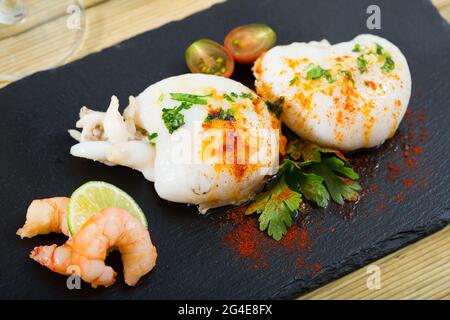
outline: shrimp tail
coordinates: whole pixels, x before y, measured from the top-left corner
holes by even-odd
[[[64,275],[70,275],[75,272],[79,274],[82,273],[82,267],[87,267],[83,263],[82,266],[73,263],[73,248],[72,239],[70,239],[64,244],[58,247],[56,244],[45,246],[38,246],[33,249],[30,254],[30,258],[54,272]],[[84,279],[91,283],[91,286],[95,288],[99,286],[103,286],[107,287],[114,284],[117,275],[111,267],[107,266],[102,269],[100,274],[94,279]],[[89,266],[95,269],[96,265],[95,262]]]
[[[112,268],[107,266],[101,276],[92,282],[91,285],[93,288],[97,288],[99,286],[109,287],[111,285],[115,283],[116,278],[117,274]]]
[[[156,265],[157,253],[156,247],[152,245],[148,232],[143,237],[143,238],[137,241],[138,245],[128,246],[128,248],[122,251],[122,260],[124,268],[124,279],[126,283],[130,286],[134,286],[139,280],[142,276],[150,272],[154,267]]]
[[[59,247],[55,244],[47,246],[40,246],[36,247],[32,250],[30,254],[30,258],[54,272],[62,274],[67,275],[71,274],[69,268],[72,264],[72,250],[70,240],[65,244]]]
[[[26,221],[23,227],[18,229],[16,233],[18,235],[22,238],[28,237],[29,238],[42,234],[46,234],[54,232],[57,233],[64,233],[65,235],[69,235],[67,224],[67,208],[69,199],[65,197],[57,197],[53,198],[33,200],[27,210]]]

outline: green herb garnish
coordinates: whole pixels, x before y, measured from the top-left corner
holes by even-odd
[[[279,118],[283,110],[284,97],[280,97],[279,99],[273,102],[266,101],[266,105],[267,105],[269,111],[273,113],[277,118]]]
[[[171,134],[180,127],[185,124],[184,117],[184,115],[180,112],[185,109],[190,109],[192,105],[192,103],[186,102],[182,102],[179,106],[172,108],[169,109],[165,108],[162,109],[162,117],[163,121],[169,132]]]
[[[307,164],[313,162],[320,162],[322,159],[322,155],[331,155],[335,156],[344,161],[346,161],[346,159],[342,152],[334,149],[322,147],[316,144],[309,142],[307,142],[296,139],[291,141],[288,145],[287,150],[288,156],[289,154],[289,159],[296,161],[301,161]]]
[[[377,43],[375,43],[376,47],[376,54],[381,55],[383,55],[383,47]]]
[[[385,62],[381,68],[381,69],[383,73],[386,73],[394,69],[395,68],[395,64],[391,57],[387,55],[385,57]]]
[[[340,72],[345,75],[346,78],[350,80],[354,85],[355,83],[355,82],[350,71],[348,70],[341,70]]]
[[[295,84],[299,79],[298,75],[296,74],[289,82],[289,86],[291,86]]]
[[[288,180],[288,184],[292,190],[296,190],[304,196],[308,200],[315,203],[320,207],[327,207],[330,197],[328,192],[324,184],[324,178],[320,176],[313,173],[307,173],[299,170],[295,163],[291,163],[290,165],[288,174],[286,178]]]
[[[225,111],[221,106],[218,110],[210,111],[204,121],[206,122],[210,122],[215,119],[227,121],[234,121],[235,119],[234,114],[235,116],[235,109],[231,108]]]
[[[395,68],[395,64],[390,55],[390,54],[384,51],[383,47],[376,43],[376,53],[379,55],[383,56],[385,59],[385,61],[381,69],[383,73],[386,73],[394,69]]]
[[[148,142],[152,145],[155,145],[155,139],[158,137],[158,133],[157,132],[153,132],[153,133],[147,135]]]
[[[385,60],[383,65],[381,69],[383,73],[387,73],[395,68],[395,64],[392,58],[389,53],[385,51],[383,47],[379,44],[375,42],[375,52],[371,50],[368,51],[366,50],[365,54],[376,54],[376,55],[384,57]],[[357,58],[357,62],[358,68],[361,73],[364,73],[367,69],[367,60],[364,59],[364,53]],[[358,48],[355,45],[354,52],[359,52],[361,51],[359,45]]]
[[[315,175],[320,176],[324,179],[324,183],[334,201],[341,205],[344,203],[344,200],[353,201],[357,201],[361,187],[358,183],[352,180],[360,179],[358,175],[353,169],[349,167],[341,160],[335,157],[324,158],[320,163],[313,163],[310,168],[309,171]]]
[[[208,101],[204,98],[212,96],[212,94],[204,95],[197,95],[185,93],[170,93],[171,99],[174,100],[188,103],[193,104],[206,105]]]
[[[351,51],[355,52],[359,52],[361,51],[361,47],[359,43],[356,43],[354,46],[353,50]]]
[[[269,190],[260,194],[250,205],[246,210],[245,214],[248,215],[255,213],[259,214],[259,229],[263,231],[267,230],[268,235],[272,237],[276,240],[280,240],[287,232],[288,227],[292,226],[295,216],[295,215],[302,200],[301,194],[290,189],[285,182],[283,177],[282,177],[276,181]]]
[[[358,68],[361,73],[364,73],[367,69],[367,60],[365,60],[363,55],[362,55],[357,58],[357,62]]]
[[[317,79],[323,76],[323,72],[325,71],[320,65],[316,65],[318,66],[312,67],[307,71],[307,78],[313,79]]]
[[[235,102],[234,98],[230,95],[226,93],[224,93],[223,96],[227,101],[231,102]]]
[[[313,79],[318,79],[322,77],[323,77],[328,80],[329,83],[333,83],[334,81],[331,75],[328,70],[324,69],[319,65],[312,67],[307,71],[307,73],[306,78]]]
[[[184,93],[170,93],[171,99],[182,102],[179,106],[169,109],[165,107],[162,111],[162,118],[165,125],[171,134],[180,127],[185,124],[184,119],[184,115],[180,113],[182,110],[191,108],[192,105],[197,104],[202,105],[206,105],[207,103],[206,97],[212,96],[212,94],[204,95],[199,95]]]
[[[242,92],[240,95],[241,98],[246,99],[244,98],[253,99],[253,95],[250,93],[248,93]]]
[[[349,165],[342,153],[333,149],[321,147],[313,143],[294,140],[288,144],[288,156],[281,165],[276,178],[268,185],[263,193],[259,194],[246,210],[247,215],[254,213],[259,214],[259,227],[261,231],[266,231],[274,240],[279,240],[287,233],[287,229],[292,225],[303,198],[308,200],[320,207],[326,207],[331,199],[342,205],[344,201],[356,201],[359,196],[360,186],[355,180],[359,179],[358,175]]]

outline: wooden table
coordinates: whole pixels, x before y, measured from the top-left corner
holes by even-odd
[[[381,269],[381,290],[369,290],[366,285],[367,277],[367,268],[362,268],[342,278],[301,297],[301,299],[450,299],[450,225],[447,228],[409,246],[372,263]],[[179,20],[193,13],[207,8],[224,0],[111,0],[107,1],[99,0],[85,0],[87,21],[87,31],[82,46],[68,61],[78,59],[146,31],[160,26],[170,21]],[[40,65],[38,46],[24,66],[15,66],[27,70],[38,70]],[[450,22],[450,0],[432,0],[445,18]],[[28,45],[34,39],[27,39]],[[4,81],[0,87],[7,85]]]

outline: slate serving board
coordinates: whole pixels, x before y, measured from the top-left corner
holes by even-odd
[[[304,1],[232,0],[185,19],[143,34],[104,51],[54,70],[38,73],[0,90],[0,165],[2,174],[0,180],[0,253],[0,298],[113,299],[191,298],[291,298],[322,285],[447,225],[450,219],[450,179],[448,162],[450,87],[450,28],[429,1]],[[366,8],[371,4],[380,5],[382,15],[382,30],[370,31],[385,37],[400,47],[409,63],[413,79],[413,91],[409,108],[411,112],[393,139],[378,150],[363,152],[350,156],[362,176],[363,196],[357,204],[340,207],[332,205],[325,210],[309,209],[297,222],[309,233],[308,248],[297,248],[290,252],[272,247],[266,247],[264,267],[257,268],[230,248],[223,239],[233,225],[218,223],[226,215],[225,208],[205,217],[197,214],[195,208],[167,202],[158,198],[151,183],[147,182],[138,172],[118,167],[113,168],[69,156],[69,148],[74,143],[65,130],[74,126],[80,106],[85,104],[98,109],[105,109],[112,94],[118,95],[123,107],[129,95],[136,95],[149,85],[166,77],[186,72],[183,55],[185,49],[192,41],[201,38],[223,39],[227,31],[237,25],[254,22],[268,23],[276,30],[279,44],[327,38],[331,43],[349,40],[358,34],[370,32],[366,29]],[[108,259],[119,272],[118,283],[107,289],[92,289],[84,283],[81,290],[68,290],[65,284],[66,278],[52,273],[28,258],[28,254],[35,245],[64,242],[64,237],[57,235],[42,236],[22,241],[14,233],[24,221],[25,210],[32,199],[57,195],[70,195],[75,188],[89,180],[104,180],[123,188],[135,198],[147,214],[153,239],[159,250],[158,266],[133,289],[124,285],[118,253]],[[252,87],[253,80],[249,68],[238,67],[234,78]]]

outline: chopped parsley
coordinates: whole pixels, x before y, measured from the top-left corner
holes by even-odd
[[[267,101],[266,100],[266,104],[267,106],[269,111],[273,113],[277,118],[279,118],[283,110],[284,97],[281,97],[277,100],[273,102]]]
[[[389,53],[384,50],[383,47],[376,43],[376,53],[379,55],[384,57],[385,61],[381,69],[383,73],[386,73],[394,69],[395,68],[395,64]]]
[[[208,101],[204,98],[212,96],[212,94],[204,95],[198,95],[183,93],[170,93],[171,99],[174,100],[192,104],[206,105]]]
[[[307,73],[306,78],[313,79],[318,79],[322,77],[323,77],[328,80],[328,81],[330,84],[334,82],[334,81],[331,75],[328,70],[324,69],[319,65],[316,66],[312,67],[307,71]]]
[[[242,93],[238,94],[235,92],[230,92],[229,94],[225,93],[223,95],[224,99],[228,100],[226,101],[235,102],[239,97],[243,99],[249,98],[247,99],[252,99],[254,98],[252,94],[250,93],[240,92]]]
[[[293,86],[299,79],[298,75],[296,73],[293,78],[289,81],[289,86]]]
[[[354,85],[355,83],[355,82],[350,71],[348,70],[341,70],[340,73],[344,74],[346,78],[350,80]]]
[[[394,69],[395,68],[395,64],[391,57],[387,55],[386,57],[385,55],[385,62],[381,68],[382,72],[385,73],[386,73]]]
[[[153,133],[147,135],[148,142],[152,145],[155,145],[155,139],[158,137],[158,133],[157,132],[153,132]]]
[[[235,102],[235,101],[234,97],[230,94],[230,95],[226,93],[224,93],[223,96],[225,99],[226,100],[230,102]]]
[[[357,42],[354,46],[353,50],[351,51],[356,52],[360,52],[361,50],[361,45],[358,43]]]
[[[363,55],[360,55],[357,59],[357,63],[360,73],[364,73],[367,69],[367,60],[365,60]]]
[[[184,115],[180,112],[185,109],[190,109],[194,104],[205,105],[207,104],[207,100],[204,98],[212,96],[212,94],[204,95],[199,95],[184,93],[170,93],[171,100],[180,101],[181,103],[180,105],[173,108],[162,108],[162,117],[163,121],[169,132],[171,134],[176,130],[185,124]]]
[[[376,54],[381,55],[383,55],[383,47],[377,43],[375,44],[376,46]]]
[[[320,207],[326,207],[331,199],[339,204],[343,204],[345,200],[350,201],[356,201],[359,196],[360,186],[355,180],[359,179],[358,175],[350,166],[341,152],[333,149],[321,147],[313,143],[298,140],[294,140],[289,143],[287,151],[288,155],[281,165],[276,178],[268,185],[263,193],[259,194],[247,208],[245,214],[259,213],[259,227],[261,231],[266,231],[274,240],[279,240],[287,233],[287,229],[292,225],[296,215],[304,198]]]
[[[164,100],[164,95],[162,92],[158,99],[160,103],[161,102]]]
[[[243,92],[240,94],[240,97],[244,99],[248,98],[249,99],[253,99],[253,95],[251,93],[247,93]]]
[[[169,132],[171,134],[176,130],[185,124],[184,117],[184,115],[180,112],[185,109],[190,109],[192,105],[192,103],[187,102],[183,101],[179,106],[173,108],[167,109],[169,108],[163,108],[162,111],[162,117],[163,121]]]
[[[219,109],[220,110],[216,110],[210,111],[204,121],[206,122],[210,122],[215,119],[227,121],[234,121],[235,119],[235,109],[231,108],[225,111],[221,106]]]
[[[368,62],[364,58],[364,54],[375,54],[384,58],[384,63],[380,69],[384,73],[391,71],[395,68],[395,64],[390,54],[384,50],[384,49],[380,44],[376,43],[375,44],[375,51],[371,50],[367,51],[367,50],[361,55],[357,58],[357,62],[358,68],[361,73],[363,73],[367,70],[367,66]],[[355,52],[361,52],[361,48],[360,48],[359,44],[355,44],[355,48],[352,50]]]

